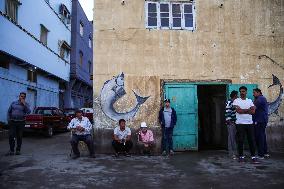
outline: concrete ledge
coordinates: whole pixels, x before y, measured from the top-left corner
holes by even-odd
[[[269,151],[280,152],[284,152],[284,124],[280,124],[282,125],[273,125],[269,126],[266,128],[266,132],[268,148]]]
[[[113,128],[95,128],[94,131],[94,135],[95,149],[96,153],[103,153],[107,154],[114,153],[114,151],[112,147],[112,140],[113,132]],[[155,144],[154,154],[157,154],[161,152],[161,132],[160,128],[151,128],[151,129],[153,132],[156,145]],[[137,141],[137,137],[136,132],[137,134],[138,130],[131,129],[132,135],[133,149],[132,147],[131,153],[138,153],[138,149],[136,145]]]

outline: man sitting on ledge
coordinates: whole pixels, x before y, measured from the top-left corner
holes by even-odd
[[[154,139],[153,132],[147,128],[147,124],[144,122],[141,123],[140,131],[138,133],[138,142],[137,144],[140,151],[140,154],[144,155],[145,154],[152,155],[152,153],[154,145]]]
[[[93,140],[91,135],[92,125],[87,117],[83,117],[83,112],[80,110],[75,111],[76,117],[72,119],[67,128],[71,130],[72,134],[71,143],[72,149],[74,154],[72,158],[75,159],[79,157],[80,157],[80,153],[78,149],[78,145],[79,141],[83,141],[87,144],[90,155],[91,158],[95,158],[94,149]]]
[[[129,154],[130,149],[132,148],[133,144],[131,140],[131,132],[130,128],[125,126],[126,121],[124,119],[120,119],[119,122],[119,126],[117,126],[114,130],[114,139],[112,143],[112,145],[115,151],[115,157],[118,157],[119,155],[119,153],[123,153],[127,156],[131,156]]]

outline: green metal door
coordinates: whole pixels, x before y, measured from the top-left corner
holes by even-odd
[[[243,86],[247,87],[248,91],[247,92],[247,98],[252,99],[250,100],[254,100],[253,94],[253,90],[255,87],[256,89],[258,85],[256,84],[229,84],[228,87],[228,99],[231,97],[229,96],[232,91],[234,90],[238,91],[238,95],[240,98],[239,89],[242,85]]]
[[[192,84],[165,84],[165,98],[169,98],[171,101],[171,106],[176,110],[177,114],[177,123],[173,133],[173,146],[174,150],[178,151],[191,150],[198,150],[198,111],[197,90],[197,86]]]

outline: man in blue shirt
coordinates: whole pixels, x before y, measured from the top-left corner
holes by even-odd
[[[12,155],[17,154],[15,155],[20,155],[21,148],[22,142],[23,131],[25,123],[25,116],[31,112],[29,105],[25,100],[26,98],[26,93],[22,92],[21,92],[17,101],[12,102],[8,110],[8,115],[7,113],[8,118],[9,128],[9,140],[10,150],[7,155]],[[15,146],[15,142],[17,140],[16,154],[14,151]]]
[[[162,107],[159,113],[159,121],[161,125],[162,129],[162,151],[163,149],[162,155],[166,155],[167,153],[167,145],[169,149],[169,154],[172,155],[174,154],[173,147],[173,140],[172,138],[174,126],[175,126],[177,121],[177,117],[175,109],[170,107],[170,99],[167,99],[163,102],[165,102],[165,107]]]
[[[253,96],[255,97],[254,104],[256,108],[255,113],[253,116],[253,120],[255,127],[255,133],[256,141],[258,152],[259,159],[263,159],[265,157],[269,157],[267,150],[266,135],[265,131],[268,121],[268,104],[266,99],[262,94],[261,90],[257,88],[253,90]]]

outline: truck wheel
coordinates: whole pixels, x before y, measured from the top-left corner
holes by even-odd
[[[51,126],[49,127],[48,128],[46,132],[46,136],[48,137],[52,137],[54,133],[53,132],[53,127]]]

